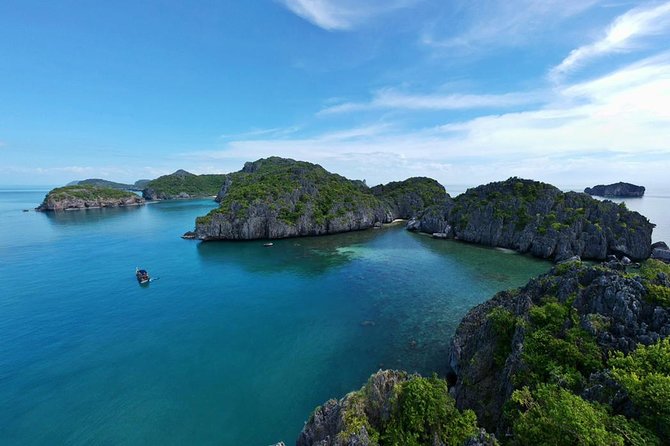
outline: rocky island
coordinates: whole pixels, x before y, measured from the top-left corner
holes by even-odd
[[[583,193],[569,192],[565,193],[550,184],[518,178],[511,178],[502,182],[496,182],[470,189],[455,198],[450,197],[442,204],[430,207],[407,225],[409,229],[484,245],[507,248],[542,258],[550,258],[558,261],[577,256],[588,259],[604,259],[611,254],[627,256],[634,260],[647,259],[651,253],[651,236],[654,225],[637,212],[629,211],[624,204],[616,204],[610,201],[599,201]]]
[[[645,191],[645,187],[622,182],[606,185],[598,185],[591,188],[585,188],[584,191],[586,194],[604,197],[618,197],[623,198],[638,197],[642,197]]]
[[[101,187],[90,185],[77,185],[73,186],[67,186],[53,189],[47,194],[44,201],[35,209],[39,211],[58,211],[80,209],[132,206],[144,204],[145,200],[134,193],[106,187]]]
[[[297,446],[446,445],[468,446],[485,445],[662,445],[670,436],[670,266],[655,260],[645,261],[639,269],[626,268],[621,262],[613,259],[600,265],[590,266],[575,260],[558,264],[549,273],[532,280],[522,288],[499,293],[490,300],[472,309],[459,325],[445,361],[450,369],[445,380],[435,377],[429,379],[394,371],[381,371],[375,374],[361,390],[319,406],[309,418],[297,442]]]
[[[329,234],[369,228],[401,218],[411,218],[427,207],[441,204],[448,198],[444,188],[435,181],[427,178],[416,178],[370,189],[361,181],[354,181],[327,171],[317,164],[274,157],[246,163],[242,170],[224,176],[217,198],[220,206],[205,216],[197,218],[194,237],[203,240],[231,240],[274,239],[300,236]]]
[[[225,180],[226,175],[210,174],[196,175],[181,169],[171,174],[162,176],[158,178],[148,182],[142,192],[143,196],[146,200],[158,200],[181,199],[212,197],[216,196]]]

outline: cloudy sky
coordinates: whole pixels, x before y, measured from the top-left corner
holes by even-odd
[[[199,174],[239,170],[244,162],[275,154],[319,163],[328,169],[372,184],[421,175],[432,177],[447,185],[471,185],[518,176],[548,181],[560,186],[624,180],[651,186],[669,184],[670,153],[670,1],[558,0],[366,0],[146,1],[58,1],[5,0],[0,3],[0,184],[62,184],[75,179],[98,177],[121,181],[151,178],[183,168]]]

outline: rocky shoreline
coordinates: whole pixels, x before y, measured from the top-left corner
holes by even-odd
[[[421,391],[411,398],[403,396],[403,384],[422,379],[399,371],[381,371],[373,375],[361,390],[318,407],[306,423],[297,441],[297,446],[363,446],[397,444],[399,432],[393,420],[399,418],[398,410],[407,410],[420,424],[403,424],[400,433],[424,440],[403,444],[450,445],[544,444],[616,444],[620,445],[661,444],[670,430],[670,266],[652,259],[637,268],[628,268],[620,260],[612,259],[600,265],[591,266],[575,260],[558,264],[548,273],[532,280],[524,287],[499,293],[488,301],[472,309],[461,322],[451,342],[447,361],[451,370],[442,385],[422,381]],[[648,376],[655,393],[639,392],[629,379],[643,380]],[[634,361],[645,361],[649,354],[660,355],[656,360],[639,372]],[[445,418],[442,425],[434,419],[436,412],[430,404],[439,401],[446,409],[438,414]],[[442,400],[434,386],[446,389],[448,384],[449,398]],[[418,402],[418,406],[407,407],[398,403],[405,398]],[[476,421],[468,416],[471,410],[476,416]],[[591,423],[583,423],[585,417],[591,417]]]
[[[645,187],[622,182],[606,185],[598,185],[591,188],[585,188],[584,191],[586,194],[604,197],[610,197],[629,198],[642,197],[645,192]]]

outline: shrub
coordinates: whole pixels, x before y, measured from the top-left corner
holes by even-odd
[[[641,414],[640,422],[657,433],[660,438],[670,438],[670,339],[667,338],[649,346],[640,345],[630,354],[626,356],[621,352],[614,352],[609,361],[614,379],[627,391],[632,401]]]

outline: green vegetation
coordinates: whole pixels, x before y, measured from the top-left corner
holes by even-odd
[[[532,392],[527,386],[515,391],[512,396],[512,402],[516,404],[519,411],[513,426],[514,438],[511,443],[515,445],[591,446],[614,445],[654,445],[659,443],[655,436],[635,422],[620,416],[612,417],[604,406],[588,402],[567,390],[552,384],[540,384]]]
[[[670,438],[670,339],[667,338],[649,346],[640,345],[629,356],[619,352],[614,352],[609,361],[613,377],[626,391],[641,414],[640,421],[646,427],[654,431],[661,438]]]
[[[497,336],[497,342],[494,354],[494,362],[497,367],[502,367],[511,352],[512,348],[511,344],[513,336],[519,321],[512,312],[501,307],[497,307],[488,313],[487,317],[492,325],[493,329]]]
[[[221,202],[219,208],[210,212],[209,216],[218,213],[230,214],[236,218],[244,218],[251,204],[270,204],[277,213],[278,219],[288,224],[295,224],[302,215],[311,215],[318,224],[323,224],[328,220],[341,217],[346,213],[363,207],[369,209],[379,207],[380,202],[369,193],[365,185],[328,172],[320,166],[310,163],[273,157],[256,162],[252,171],[244,170],[230,175],[231,185]],[[207,222],[207,216],[198,220],[199,223]]]
[[[96,201],[102,199],[124,199],[138,196],[131,192],[105,187],[100,187],[93,185],[75,185],[73,186],[68,186],[52,189],[47,195],[45,200],[51,200],[60,201],[74,198],[89,201]]]
[[[146,189],[151,189],[158,197],[176,197],[183,193],[187,194],[192,197],[201,197],[217,195],[226,178],[226,175],[212,174],[196,175],[183,171],[178,171],[172,174],[163,176],[151,181],[146,185]]]
[[[415,377],[398,386],[391,416],[381,437],[383,445],[404,446],[414,446],[435,444],[434,437],[438,438],[445,444],[449,446],[460,446],[477,431],[476,418],[474,412],[468,410],[461,412],[456,409],[453,399],[449,396],[446,382],[436,377],[429,378]]]
[[[392,182],[385,185],[379,185],[369,189],[372,194],[392,207],[397,207],[408,206],[418,207],[422,210],[430,206],[441,204],[445,202],[446,194],[444,187],[434,180],[426,177],[415,177],[399,182]],[[412,215],[404,215],[405,219]]]
[[[520,383],[531,387],[540,383],[554,383],[570,389],[577,390],[581,388],[590,374],[603,366],[602,354],[592,335],[580,327],[576,312],[569,303],[563,304],[548,298],[545,304],[531,308],[522,358],[527,369],[517,377]]]
[[[388,417],[376,420],[374,426],[368,418],[367,413],[381,410],[389,401],[379,401],[379,395],[373,396],[373,378],[359,391],[350,393],[344,400],[342,415],[343,427],[337,438],[347,444],[365,429],[373,445],[390,446],[412,446],[433,445],[436,438],[449,446],[460,446],[469,438],[477,433],[476,415],[471,411],[459,411],[450,395],[445,381],[436,377],[428,378],[412,376],[393,387],[390,399],[390,411]]]

